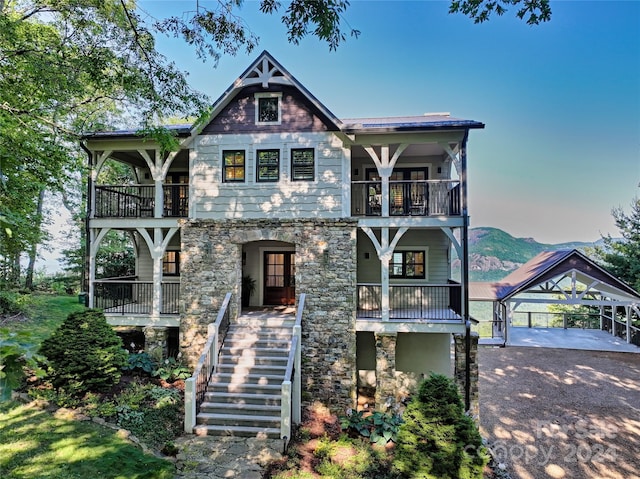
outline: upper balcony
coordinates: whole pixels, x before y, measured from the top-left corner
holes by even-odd
[[[94,218],[153,218],[155,209],[155,185],[145,185],[128,185],[124,186],[102,185],[95,187],[95,205]],[[189,184],[166,184],[162,186],[163,191],[162,198],[163,202],[162,213],[162,218],[183,218],[189,216]]]
[[[382,193],[382,181],[352,181],[352,203],[351,212],[352,216],[383,216],[383,202],[388,202],[388,216],[398,217],[417,216],[424,217],[461,216],[461,192],[459,180],[390,180],[389,185],[389,196],[385,199]]]

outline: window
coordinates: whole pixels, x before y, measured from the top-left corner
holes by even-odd
[[[425,255],[424,251],[396,251],[393,254],[390,264],[390,277],[395,278],[424,279],[425,277]]]
[[[163,274],[169,276],[176,276],[180,274],[180,251],[166,251],[163,256]]]
[[[276,125],[281,123],[281,93],[255,93],[256,124]]]
[[[223,153],[223,182],[241,182],[245,181],[245,150],[225,150]]]
[[[280,151],[276,149],[272,149],[268,150],[257,150],[257,182],[277,182],[279,179],[279,159]]]
[[[304,149],[291,149],[291,178],[295,181],[314,181],[314,148],[306,148]]]

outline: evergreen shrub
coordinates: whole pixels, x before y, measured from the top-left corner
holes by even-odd
[[[420,385],[417,396],[412,399],[403,415],[404,423],[400,426],[394,461],[394,467],[403,477],[427,479],[463,479],[482,478],[484,467],[489,459],[474,421],[466,414],[456,385],[450,378],[439,374],[433,374]]]
[[[70,314],[48,339],[43,341],[40,352],[48,359],[50,368],[49,376],[54,387],[73,395],[81,395],[89,391],[98,392],[107,390],[119,382],[122,368],[127,364],[128,353],[123,347],[122,341],[108,324],[102,311],[93,309],[88,309],[83,311]]]

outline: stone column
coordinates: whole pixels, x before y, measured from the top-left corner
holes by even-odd
[[[470,364],[470,411],[472,416],[479,424],[479,392],[478,385],[479,375],[477,357],[479,337],[477,333],[471,333]],[[461,334],[454,334],[455,350],[455,360],[454,377],[464,402],[465,388],[466,372],[465,365],[466,360],[465,347],[465,335]]]
[[[375,333],[376,349],[376,381],[375,404],[376,410],[384,412],[394,407],[396,400],[396,353],[397,333]]]
[[[168,353],[168,343],[167,345],[168,329],[165,327],[154,327],[148,326],[143,328],[143,332],[145,337],[145,351],[153,358],[157,360],[162,360],[166,358]]]

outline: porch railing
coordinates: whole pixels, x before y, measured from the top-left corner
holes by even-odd
[[[457,216],[461,215],[460,185],[458,180],[420,180],[402,181],[394,180],[389,182],[389,216]],[[352,186],[352,216],[382,216],[382,183],[378,181],[353,181]]]
[[[600,313],[562,313],[539,311],[541,312],[531,311],[516,311],[512,313],[511,325],[515,327],[540,328],[562,328],[566,329],[570,328],[583,329],[600,329]]]
[[[461,284],[432,285],[404,285],[389,285],[389,294],[390,319],[402,319],[413,320],[417,319],[434,320],[461,320]],[[357,284],[357,318],[382,318],[382,284],[368,283]]]
[[[154,217],[155,203],[155,185],[128,185],[124,186],[108,185],[95,186],[95,208],[94,217],[99,218],[133,218]],[[189,189],[188,184],[168,184],[163,186],[164,207],[162,213],[164,217],[188,217]]]
[[[281,388],[281,438],[287,445],[291,438],[292,423],[301,423],[301,324],[306,297],[306,293],[301,293],[299,297],[295,323],[293,329],[292,341],[285,373]]]
[[[93,304],[95,308],[102,309],[105,313],[114,314],[151,314],[153,304],[153,281],[137,281],[135,277],[124,277],[99,280],[94,281]],[[160,307],[160,314],[179,314],[180,288],[180,283],[174,282],[161,282],[162,300]]]
[[[116,186],[105,185],[95,187],[95,208],[94,217],[99,218],[112,217],[127,218],[150,217],[154,216],[154,185],[138,185]]]
[[[184,431],[191,434],[196,424],[196,418],[201,405],[204,399],[208,383],[217,366],[219,353],[227,333],[230,322],[230,315],[229,306],[232,295],[229,291],[224,299],[215,322],[208,325],[208,338],[192,376],[185,381],[185,412]]]

